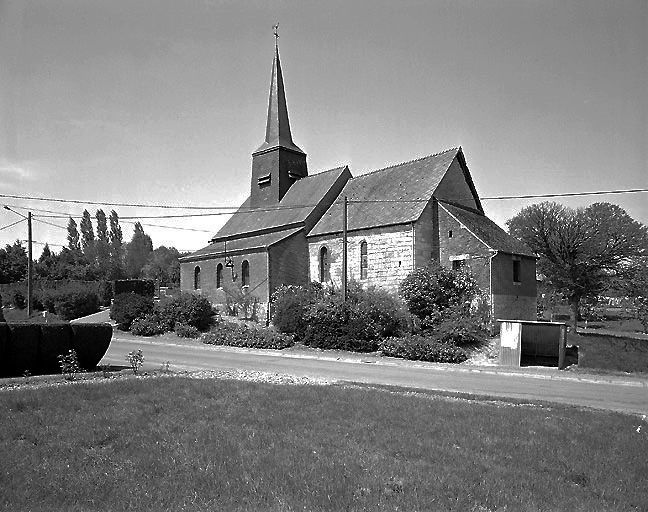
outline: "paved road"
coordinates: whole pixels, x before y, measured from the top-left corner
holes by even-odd
[[[496,368],[485,368],[481,369],[400,361],[391,361],[369,364],[356,360],[352,362],[283,354],[279,352],[238,349],[226,347],[178,345],[142,340],[125,339],[116,336],[101,364],[126,365],[126,355],[133,350],[142,349],[145,359],[145,369],[157,369],[169,360],[171,369],[190,370],[220,370],[231,369],[254,370],[366,383],[393,385],[423,389],[470,393],[511,398],[548,401],[631,413],[648,414],[648,380],[586,376],[577,376],[552,369],[531,369],[521,373],[510,372]]]

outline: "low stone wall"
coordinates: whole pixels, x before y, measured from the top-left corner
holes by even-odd
[[[578,346],[578,366],[582,368],[592,368],[616,370],[631,372],[648,372],[648,339],[629,337],[618,335],[581,332],[577,335],[568,335],[567,345]]]

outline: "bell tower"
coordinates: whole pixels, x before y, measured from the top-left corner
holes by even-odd
[[[273,64],[268,106],[265,140],[261,145],[252,155],[252,173],[250,207],[270,206],[277,204],[294,182],[308,175],[307,171],[306,154],[294,143],[292,139],[286,103],[284,86],[277,41],[277,25],[275,29],[275,54]]]

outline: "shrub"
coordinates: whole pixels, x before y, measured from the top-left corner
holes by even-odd
[[[110,313],[110,317],[117,322],[119,328],[123,330],[129,330],[133,321],[138,317],[142,317],[153,312],[153,300],[149,297],[147,297],[133,293],[123,293],[116,296],[111,307]]]
[[[181,323],[176,323],[174,330],[176,334],[180,337],[189,338],[198,338],[200,335],[200,331],[196,328],[190,325],[186,325]]]
[[[192,326],[200,331],[206,331],[213,323],[214,312],[209,300],[201,296],[188,293],[184,293],[177,297],[169,299],[159,303],[155,309],[155,314],[158,316],[160,323],[166,331],[174,330],[176,324],[180,323],[188,326]]]
[[[75,350],[70,349],[67,354],[63,354],[58,356],[61,373],[65,375],[66,380],[74,380],[76,374],[81,372],[81,370],[78,363],[78,359]]]
[[[457,272],[438,265],[416,269],[407,276],[400,285],[399,292],[406,303],[410,312],[421,320],[435,323],[447,308],[461,306],[468,309],[472,300],[478,295],[480,291],[474,278],[468,272]]]
[[[107,351],[110,344],[113,332],[112,325],[105,323],[71,323],[70,326],[73,332],[72,341],[72,347],[76,352],[79,363],[81,367],[87,370],[93,369],[100,361]]]
[[[26,300],[24,295],[22,291],[16,289],[13,293],[12,302],[14,306],[18,309],[25,309],[26,305]]]
[[[161,334],[165,331],[158,318],[155,314],[149,314],[145,316],[137,318],[133,321],[130,328],[130,332],[136,335],[147,336],[152,336]]]
[[[303,336],[306,329],[306,316],[309,308],[314,304],[324,298],[325,294],[321,284],[314,282],[307,286],[283,285],[278,288],[273,294],[271,298],[271,303],[273,311],[272,320],[273,325],[282,333],[295,333],[299,337]]]
[[[87,290],[85,291],[80,290],[78,291],[68,291],[58,292],[53,296],[54,310],[57,315],[65,320],[70,320],[95,313],[99,310],[99,298],[96,292]]]
[[[292,337],[266,329],[253,329],[244,325],[240,325],[227,323],[222,323],[201,336],[201,341],[206,344],[221,345],[249,348],[274,349],[282,349],[290,347],[294,344]]]
[[[386,292],[374,289],[365,290],[355,285],[350,287],[347,302],[340,295],[332,294],[325,297],[315,304],[311,305],[304,319],[306,326],[304,334],[300,339],[308,346],[325,349],[336,349],[363,352],[376,351],[379,338],[400,334],[407,327],[406,314],[398,299]]]
[[[140,350],[134,351],[129,352],[126,359],[132,369],[134,374],[137,374],[139,370],[142,366],[144,361],[144,357],[141,348]]]
[[[451,344],[441,343],[435,340],[419,335],[410,335],[408,336],[396,338],[394,337],[381,340],[379,347],[384,355],[412,360],[416,360],[445,363],[461,363],[468,359],[466,351],[461,348]]]

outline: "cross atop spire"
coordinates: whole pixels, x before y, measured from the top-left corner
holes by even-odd
[[[283,147],[300,153],[304,153],[300,148],[293,143],[291,133],[286,103],[283,79],[279,56],[278,45],[278,23],[273,26],[275,39],[275,51],[269,97],[265,140],[263,144],[257,149],[255,153],[276,147]]]

